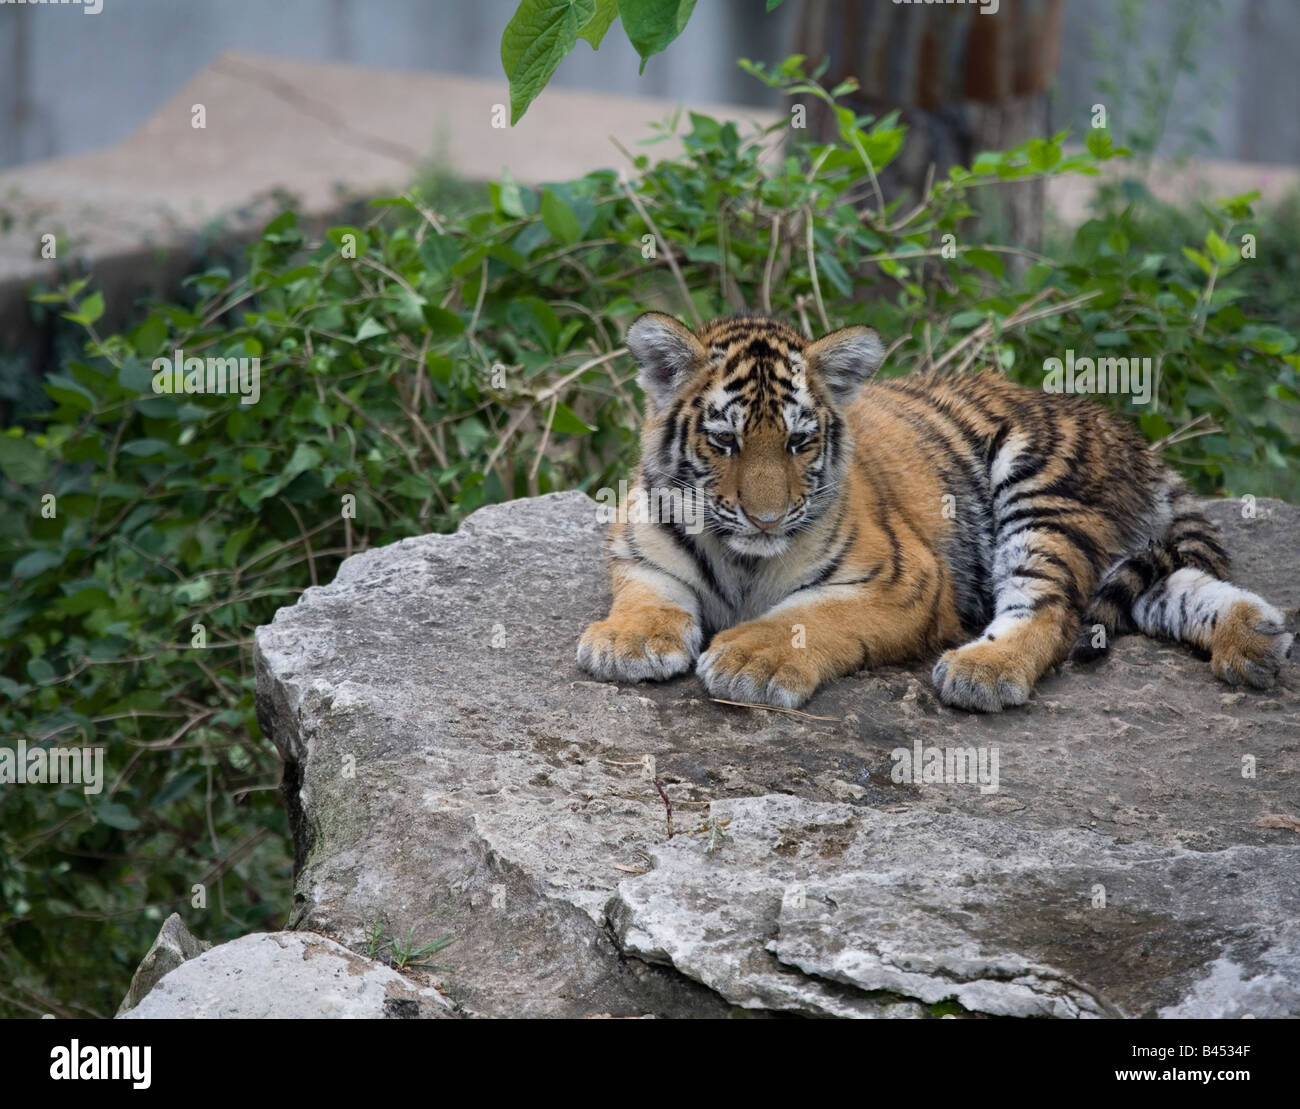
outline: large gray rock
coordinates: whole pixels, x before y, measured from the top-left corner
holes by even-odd
[[[414,984],[386,965],[357,954],[329,938],[307,932],[254,933],[215,947],[169,971],[130,1011],[117,1014],[124,1019],[264,1018],[283,1019],[348,1018],[428,1018],[456,1016],[454,1004],[433,987]]]
[[[328,933],[357,948],[377,918],[401,935],[454,934],[444,981],[469,1011],[480,1015],[711,1014],[743,1009],[848,1016],[927,1016],[936,1011],[1059,1016],[1300,1016],[1300,836],[1261,817],[1300,812],[1300,699],[1293,665],[1272,693],[1236,692],[1214,681],[1207,663],[1182,647],[1125,637],[1102,664],[1066,667],[1042,682],[1026,707],[987,717],[942,707],[927,682],[928,663],[866,672],[828,685],[797,715],[715,704],[694,677],[633,687],[591,682],[572,661],[578,633],[609,604],[594,502],[575,492],[481,509],[455,535],[418,537],[349,558],[332,585],[311,589],[256,634],[257,698],[260,723],[282,752],[297,855],[294,926]],[[1296,617],[1300,508],[1262,500],[1250,519],[1237,501],[1208,504],[1237,560],[1236,579]],[[998,786],[893,781],[895,749],[996,749]],[[673,837],[650,767],[673,804]]]

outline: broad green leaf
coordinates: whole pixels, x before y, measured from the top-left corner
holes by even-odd
[[[286,479],[290,479],[308,470],[313,470],[318,467],[322,460],[322,456],[319,450],[309,444],[299,443],[295,448],[294,452],[282,475]],[[284,482],[288,485],[288,480]]]
[[[192,789],[206,778],[206,772],[199,769],[189,769],[175,775],[167,781],[154,797],[149,807],[155,809],[180,799],[188,794]]]
[[[50,550],[40,549],[28,553],[14,563],[12,570],[13,575],[19,578],[31,578],[49,569],[62,565],[63,557],[60,553]]]
[[[456,336],[462,334],[466,329],[466,323],[461,317],[452,312],[434,305],[426,305],[422,310],[423,317],[436,339],[442,339]]]
[[[523,0],[503,32],[500,49],[502,65],[510,85],[511,125],[516,124],[547,83],[560,63],[574,48],[580,30],[589,24],[596,13],[596,0]]]
[[[40,447],[27,438],[10,435],[0,434],[0,471],[19,485],[34,485],[45,476],[47,465],[46,458]]]
[[[370,239],[366,232],[351,226],[339,226],[328,229],[326,233],[327,237],[335,246],[342,255],[345,251],[348,258],[359,258],[367,253],[370,243]],[[313,275],[317,272],[314,268],[308,268],[306,272]]]
[[[103,314],[104,308],[104,300],[101,293],[97,292],[86,298],[80,306],[78,314],[85,323],[92,324],[99,320]]]
[[[822,249],[816,256],[818,268],[834,287],[841,296],[850,296],[852,292],[852,284],[847,274],[834,255]]]
[[[1088,131],[1085,142],[1087,150],[1097,158],[1107,158],[1114,152],[1113,143],[1109,130],[1102,128],[1093,128]]]
[[[204,576],[177,586],[173,591],[172,597],[180,606],[190,606],[207,599],[213,593],[212,577]]]
[[[693,11],[696,0],[618,0],[618,12],[628,37],[641,59],[639,72],[643,74],[648,58],[663,51],[683,30]]]
[[[1061,151],[1058,145],[1047,140],[1035,138],[1029,141],[1027,148],[1027,155],[1030,167],[1037,171],[1046,171],[1058,163],[1061,158]]]
[[[81,615],[99,609],[108,609],[112,607],[112,599],[103,588],[92,587],[81,589],[59,600],[53,608],[62,615]]]
[[[549,189],[544,191],[541,202],[541,214],[546,228],[556,240],[565,245],[570,245],[578,241],[581,234],[581,230],[577,217],[567,203],[558,197],[554,191]]]
[[[50,374],[46,378],[44,387],[47,394],[58,403],[62,403],[80,411],[91,411],[95,406],[97,398],[88,389],[64,375]]]
[[[1003,277],[1004,269],[1003,260],[997,253],[981,248],[966,250],[963,255],[971,264],[999,278]]]
[[[162,318],[156,315],[151,315],[133,331],[132,338],[133,342],[138,352],[147,357],[151,357],[159,352],[167,340],[167,327]]]
[[[430,233],[422,242],[419,249],[419,256],[429,271],[439,275],[445,274],[459,257],[459,250],[455,238],[448,234]]]
[[[1239,257],[1238,250],[1226,243],[1214,230],[1210,230],[1206,237],[1206,246],[1217,261],[1222,263],[1234,262]]]
[[[593,50],[599,49],[600,45],[612,22],[618,15],[617,0],[596,0],[596,10],[594,15],[579,33],[579,37],[589,42]]]
[[[568,434],[588,434],[597,430],[583,421],[566,405],[558,402],[551,426],[553,432]]]
[[[131,831],[140,827],[140,821],[133,816],[128,808],[123,803],[109,800],[101,800],[94,808],[95,814],[99,821],[111,827],[126,831]]]
[[[124,443],[120,448],[120,453],[138,457],[150,457],[173,453],[174,449],[171,444],[161,440],[148,438],[141,438]]]

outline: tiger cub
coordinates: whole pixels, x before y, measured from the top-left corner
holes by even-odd
[[[634,488],[654,510],[611,524],[608,545],[613,598],[610,616],[587,627],[576,650],[579,664],[599,679],[660,680],[694,669],[715,698],[790,707],[804,703],[823,682],[873,664],[899,663],[942,651],[931,674],[941,700],[954,707],[989,712],[1025,703],[1040,675],[1066,658],[1096,657],[1117,635],[1133,631],[1189,642],[1209,653],[1212,672],[1227,682],[1270,687],[1292,643],[1282,612],[1226,580],[1229,559],[1183,485],[1127,422],[1085,399],[1022,388],[997,374],[913,376],[870,382],[885,353],[874,330],[850,326],[810,343],[780,321],[745,317],[720,318],[693,332],[670,316],[652,311],[636,319],[626,336],[648,404]]]

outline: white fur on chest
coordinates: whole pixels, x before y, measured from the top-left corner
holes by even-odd
[[[710,577],[702,572],[699,561],[692,557],[656,523],[633,525],[635,545],[642,555],[691,588],[696,597],[699,615],[711,630],[716,631],[759,618],[801,588],[815,575],[820,561],[815,553],[824,537],[813,532],[801,534],[781,556],[755,560],[747,566],[727,554],[722,544],[713,536],[706,533],[693,538],[701,560],[708,565],[715,588],[710,585]]]

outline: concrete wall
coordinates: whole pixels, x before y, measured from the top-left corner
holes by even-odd
[[[103,0],[103,12],[89,16],[76,5],[31,7],[0,2],[0,167],[94,149],[127,137],[202,65],[227,49],[246,49],[309,60],[329,60],[491,77],[500,75],[499,38],[517,0]],[[1201,119],[1210,126],[1213,157],[1285,164],[1300,164],[1300,17],[1298,0],[1222,0],[1209,32],[1198,81],[1181,80],[1176,119]],[[565,87],[706,101],[774,103],[765,91],[733,66],[738,55],[774,59],[788,52],[802,0],[788,0],[773,16],[764,15],[762,0],[701,0],[684,36],[637,77],[637,58],[617,26],[597,54],[583,41],[559,71],[555,83]],[[1062,125],[1079,126],[1097,96],[1096,80],[1103,67],[1092,55],[1092,37],[1099,33],[1120,65],[1135,71],[1148,56],[1163,60],[1176,11],[1205,0],[1139,5],[1144,24],[1137,43],[1117,33],[1117,0],[1068,0],[1057,113]]]

